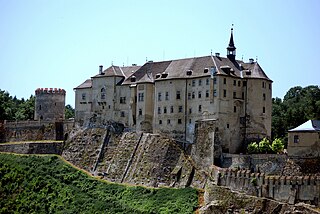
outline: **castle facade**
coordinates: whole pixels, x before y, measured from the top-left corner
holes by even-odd
[[[155,62],[150,61],[141,66],[135,65],[122,67],[113,65],[103,71],[103,66],[99,66],[99,73],[75,88],[75,121],[81,124],[93,117],[103,123],[110,120],[120,122],[132,130],[166,134],[181,142],[192,143],[194,139],[195,125],[197,121],[214,120],[219,131],[219,136],[223,152],[237,153],[243,142],[249,139],[256,139],[271,136],[272,81],[268,77],[258,63],[251,58],[248,63],[236,59],[236,49],[233,38],[233,31],[231,30],[230,42],[227,48],[227,56],[223,57],[218,54],[207,56]]]

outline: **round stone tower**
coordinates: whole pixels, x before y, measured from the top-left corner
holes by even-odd
[[[38,88],[35,92],[35,114],[34,119],[37,120],[55,121],[59,121],[64,120],[65,114],[65,98],[66,92],[64,89],[50,88]]]

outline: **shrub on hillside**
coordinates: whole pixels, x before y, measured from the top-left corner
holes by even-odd
[[[248,153],[252,154],[259,153],[259,147],[257,143],[255,142],[253,142],[249,144],[247,148]]]
[[[259,144],[259,149],[260,153],[267,153],[271,151],[272,151],[271,148],[270,141],[266,138],[262,138],[264,139],[260,141]]]
[[[280,153],[283,152],[284,148],[284,144],[282,140],[278,138],[276,138],[272,143],[271,147],[272,151],[276,153]]]

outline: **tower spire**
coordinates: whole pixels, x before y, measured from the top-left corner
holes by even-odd
[[[236,53],[236,47],[234,46],[233,33],[233,25],[232,23],[231,34],[229,44],[227,48],[227,56],[231,61],[235,61]]]

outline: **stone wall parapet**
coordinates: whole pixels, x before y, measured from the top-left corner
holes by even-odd
[[[36,95],[41,94],[60,94],[65,95],[66,93],[67,92],[63,89],[59,88],[37,88],[35,91],[35,93]]]
[[[320,176],[271,176],[264,173],[251,173],[250,170],[238,170],[225,168],[221,168],[216,166],[211,166],[211,175],[214,179],[214,183],[220,186],[224,186],[228,187],[232,190],[244,192],[248,194],[260,197],[265,197],[274,199],[279,201],[291,203],[301,202],[305,202],[317,205],[320,197]]]

